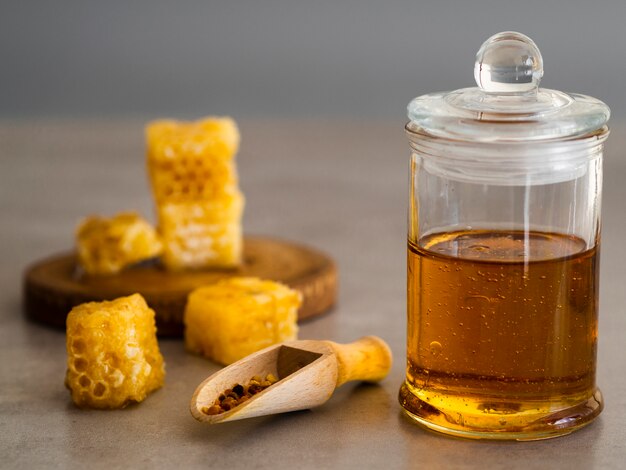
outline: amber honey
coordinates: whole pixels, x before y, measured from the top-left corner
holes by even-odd
[[[598,252],[579,238],[555,233],[512,231],[458,231],[431,235],[408,245],[408,282],[407,379],[400,392],[401,403],[413,418],[431,428],[444,432],[471,437],[534,439],[567,433],[588,423],[602,410],[602,398],[595,385],[598,297]]]

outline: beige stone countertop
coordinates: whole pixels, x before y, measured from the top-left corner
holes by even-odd
[[[219,368],[208,360],[185,353],[181,340],[163,339],[159,343],[167,364],[166,385],[141,404],[117,411],[86,411],[75,408],[63,383],[66,357],[64,332],[27,321],[21,310],[21,276],[27,264],[72,247],[75,223],[84,215],[136,209],[154,221],[145,171],[142,120],[67,120],[1,121],[0,129],[0,468],[203,468],[236,469],[285,468],[465,468],[548,469],[626,468],[626,199],[626,124],[614,123],[605,156],[598,382],[605,396],[606,409],[592,425],[563,438],[531,442],[491,442],[454,439],[423,430],[404,416],[396,398],[405,363],[405,220],[408,151],[402,121],[322,120],[240,120],[243,141],[239,159],[242,186],[247,198],[244,226],[247,233],[278,236],[315,246],[336,258],[340,272],[339,305],[328,315],[302,324],[300,338],[347,342],[368,334],[378,334],[390,344],[395,360],[392,372],[380,385],[345,384],[322,408],[212,426],[197,423],[187,409],[195,386]]]

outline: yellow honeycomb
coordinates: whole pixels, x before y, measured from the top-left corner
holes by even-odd
[[[301,294],[279,283],[255,278],[235,277],[211,285],[199,288],[190,293],[184,315],[185,333],[185,345],[189,351],[203,355],[226,366],[252,353],[276,343],[297,339],[297,311],[302,301]]]
[[[210,117],[194,122],[167,120],[153,121],[147,125],[146,130],[148,168],[155,197],[157,203],[204,200],[208,197],[216,197],[236,191],[238,182],[234,159],[239,147],[240,135],[235,122],[229,118]]]
[[[164,362],[157,343],[154,311],[150,309],[140,293],[110,301],[85,303],[72,309],[67,318],[67,370],[65,384],[70,389],[72,398],[75,404],[81,407],[104,408],[121,408],[130,403],[143,401],[150,392],[159,388],[163,385],[165,373]]]
[[[243,207],[243,198],[238,187],[238,180],[235,159],[239,144],[240,136],[235,122],[229,118],[210,117],[194,122],[164,120],[151,122],[146,129],[148,170],[157,207],[159,229],[165,245],[164,263],[170,269],[234,266],[240,264],[242,239],[241,222]]]
[[[237,193],[228,199],[213,202],[195,203],[164,204],[159,209],[160,230],[164,246],[162,260],[169,269],[176,270],[187,268],[198,268],[206,266],[221,267],[234,267],[240,264],[242,253],[242,237],[240,220],[244,204],[243,196]]]
[[[77,228],[76,235],[79,262],[88,274],[113,274],[118,272],[128,265],[159,255],[162,249],[162,245],[156,232],[150,224],[134,212],[124,212],[109,218],[94,216],[86,218]]]

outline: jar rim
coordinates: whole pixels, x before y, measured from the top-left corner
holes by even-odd
[[[591,161],[601,158],[604,143],[610,132],[607,125],[585,135],[563,139],[556,139],[531,142],[471,142],[434,136],[408,123],[406,129],[412,150],[420,159],[426,171],[448,179],[471,183],[509,186],[550,184],[574,180],[585,174]]]
[[[459,136],[449,135],[442,136],[431,132],[410,119],[405,125],[405,130],[411,142],[415,139],[432,139],[457,145],[478,146],[509,145],[513,147],[524,146],[533,146],[552,145],[578,143],[583,144],[591,142],[604,142],[610,133],[610,127],[605,124],[600,127],[585,133],[547,139],[535,140],[530,139],[526,140],[515,139],[509,140],[502,139],[486,140],[468,140]]]

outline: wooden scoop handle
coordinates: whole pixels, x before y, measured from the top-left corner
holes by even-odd
[[[389,373],[392,362],[392,354],[389,347],[385,341],[378,337],[374,336],[367,336],[361,338],[354,342],[347,344],[340,344],[329,341],[325,341],[333,350],[337,358],[338,368],[337,387],[349,381],[353,381],[357,380],[361,381],[374,382],[382,380]]]

